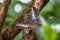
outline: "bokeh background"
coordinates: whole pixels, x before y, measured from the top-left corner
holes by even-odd
[[[41,21],[41,26],[40,26],[36,29],[36,33],[37,35],[40,39],[41,40],[60,40],[60,0],[50,0],[47,5],[43,8],[39,15],[39,17]],[[4,26],[2,31],[5,31],[8,25],[13,23],[17,17],[18,15],[18,13],[19,15],[22,10],[23,12],[23,10],[30,1],[31,3],[31,0],[12,0],[11,4],[9,8],[7,16],[5,21]],[[18,34],[14,39],[15,40],[22,40],[22,32]],[[2,7],[3,0],[0,0],[0,7]]]

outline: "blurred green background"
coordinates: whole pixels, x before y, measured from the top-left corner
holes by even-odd
[[[37,35],[40,39],[41,40],[60,40],[60,0],[50,0],[48,4],[44,7],[40,13],[39,17],[40,17],[41,22],[41,26],[36,29],[36,33]],[[9,8],[9,9],[5,22],[2,32],[3,31],[7,28],[8,25],[14,22],[18,15],[26,6],[31,0],[12,0],[11,4]],[[22,40],[22,32],[18,34],[14,39],[15,40]],[[2,4],[3,0],[0,0],[0,7]]]

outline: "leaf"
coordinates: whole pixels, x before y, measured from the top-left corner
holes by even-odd
[[[56,30],[52,29],[52,28],[42,16],[40,15],[39,17],[41,21],[42,26],[38,27],[37,32],[38,37],[42,40],[56,40],[57,38],[57,34]]]
[[[42,15],[49,24],[58,23],[60,23],[60,1],[58,0],[50,0],[50,1],[43,9],[40,13],[40,15]],[[57,19],[57,20],[56,21],[56,19]]]
[[[22,40],[22,32],[21,32],[12,40]]]
[[[15,20],[15,19],[11,17],[7,17],[5,21],[5,22],[9,23],[13,23]]]
[[[50,25],[45,25],[44,28],[44,39],[47,40],[56,40],[57,36],[57,35],[56,31],[52,29]]]

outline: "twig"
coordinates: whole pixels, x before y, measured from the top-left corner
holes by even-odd
[[[0,40],[3,40],[2,37],[1,31],[4,23],[7,12],[10,4],[11,0],[4,0],[3,5],[2,3],[2,7],[0,11]]]
[[[1,32],[5,19],[7,13],[11,0],[4,0],[3,5],[2,3],[2,7],[0,13],[0,32]]]

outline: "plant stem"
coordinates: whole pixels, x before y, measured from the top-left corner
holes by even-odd
[[[5,20],[8,10],[9,6],[11,2],[11,0],[4,0],[3,5],[2,3],[2,7],[0,11],[0,33],[1,31]]]

